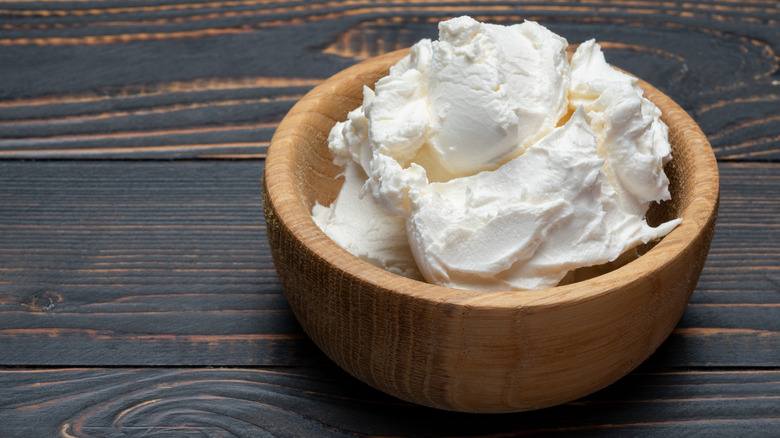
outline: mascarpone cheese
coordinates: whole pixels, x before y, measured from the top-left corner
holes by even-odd
[[[422,40],[411,48],[410,54],[390,69],[390,75],[379,80],[373,90],[365,86],[363,104],[334,126],[328,141],[335,163],[344,168],[345,183],[331,207],[315,206],[312,216],[325,233],[349,252],[389,271],[451,287],[482,290],[537,289],[554,286],[572,269],[609,262],[639,244],[662,237],[681,221],[673,220],[652,229],[643,218],[651,203],[671,198],[663,166],[671,157],[666,125],[660,120],[660,111],[644,97],[635,79],[609,66],[595,41],[583,42],[569,64],[566,53],[566,40],[531,21],[509,27],[480,23],[466,16],[439,23],[439,41]]]

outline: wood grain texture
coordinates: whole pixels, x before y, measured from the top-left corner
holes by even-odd
[[[691,113],[709,137],[719,158],[733,160],[777,160],[780,156],[780,100],[777,52],[780,48],[780,11],[774,1],[739,2],[711,1],[677,3],[642,0],[604,2],[554,1],[485,1],[462,3],[437,0],[412,2],[231,0],[208,2],[47,1],[0,2],[0,158],[194,158],[262,157],[276,125],[296,100],[317,83],[360,60],[409,46],[421,38],[435,38],[438,20],[467,13],[486,21],[508,24],[528,19],[539,21],[576,44],[592,37],[603,43],[608,61],[656,85]]]
[[[296,323],[283,296],[270,257],[260,202],[261,161],[201,161],[158,162],[66,161],[44,162],[0,161],[0,352],[0,362],[5,365],[234,365],[313,366],[324,360]],[[652,359],[657,366],[780,366],[780,283],[776,272],[780,263],[780,204],[772,200],[780,198],[780,167],[773,163],[720,163],[722,196],[718,226],[697,288],[677,330],[662,348],[670,352]]]
[[[522,435],[776,436],[780,329],[780,242],[779,95],[780,10],[775,0],[710,0],[684,3],[632,0],[604,2],[554,1],[409,2],[232,0],[58,0],[0,1],[0,242],[0,366],[0,437],[87,436],[510,436]],[[681,104],[704,129],[720,161],[722,196],[718,228],[698,286],[677,329],[641,369],[585,400],[527,415],[480,416],[445,413],[400,403],[344,375],[307,339],[290,312],[270,262],[259,198],[259,180],[268,143],[279,121],[298,99],[326,78],[363,59],[410,45],[422,37],[435,37],[437,20],[464,13],[507,24],[529,18],[542,22],[575,43],[594,37],[602,42],[609,61],[648,80]],[[150,160],[206,158],[202,161],[101,161],[112,158]],[[223,370],[203,366],[255,367]],[[65,161],[33,162],[24,160],[50,158]]]
[[[7,364],[235,364],[276,365],[281,363],[314,364],[320,359],[299,329],[280,291],[265,238],[260,199],[261,161],[215,163],[167,162],[55,162],[46,163],[0,162],[0,243],[0,329],[2,361]]]
[[[510,436],[736,436],[775,437],[780,423],[777,407],[780,399],[780,373],[776,370],[724,371],[694,370],[684,371],[636,372],[594,395],[567,404],[531,413],[495,415],[481,415],[444,412],[405,403],[371,389],[337,369],[110,369],[0,369],[0,420],[4,437],[56,436],[77,437],[116,436],[131,437],[166,436],[219,437],[296,437],[389,436],[404,437],[459,436],[499,437]]]

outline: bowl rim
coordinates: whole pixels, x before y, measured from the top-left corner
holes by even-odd
[[[329,96],[339,95],[337,86],[343,81],[354,81],[355,74],[371,66],[386,75],[389,68],[408,53],[408,48],[391,52],[363,61],[332,76],[310,91],[292,108],[280,123],[269,145],[263,171],[264,189],[280,220],[300,242],[312,252],[348,275],[389,292],[402,294],[410,298],[436,304],[466,305],[471,308],[496,309],[558,306],[594,299],[604,294],[611,294],[641,281],[644,275],[652,275],[665,269],[684,253],[692,251],[699,237],[706,232],[707,225],[717,213],[720,192],[717,162],[707,138],[689,114],[669,97],[642,79],[636,78],[645,95],[663,111],[662,120],[668,124],[673,119],[675,127],[686,135],[685,148],[696,150],[690,167],[694,170],[687,185],[690,201],[679,211],[683,221],[646,253],[622,267],[596,277],[571,284],[536,290],[518,290],[484,291],[451,288],[407,278],[387,271],[362,260],[348,252],[328,237],[316,224],[295,193],[294,168],[297,164],[289,157],[291,149],[302,136],[295,128],[299,115],[318,113],[322,100]],[[332,125],[338,121],[332,118]]]

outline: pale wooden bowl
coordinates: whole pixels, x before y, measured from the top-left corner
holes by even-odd
[[[567,402],[597,391],[630,372],[658,348],[679,321],[701,273],[714,230],[719,197],[719,179],[716,161],[709,143],[695,122],[672,100],[645,82],[640,82],[647,96],[663,111],[675,157],[667,167],[673,200],[653,207],[647,217],[654,223],[680,216],[684,222],[641,257],[611,272],[580,282],[538,291],[481,292],[452,289],[407,279],[375,267],[348,253],[325,235],[309,216],[315,200],[328,206],[342,185],[326,143],[331,127],[362,102],[362,85],[372,85],[408,51],[398,51],[365,61],[330,78],[307,94],[280,123],[269,148],[264,171],[264,208],[272,254],[285,295],[304,330],[333,361],[367,384],[407,401],[447,410],[493,413],[531,410]]]

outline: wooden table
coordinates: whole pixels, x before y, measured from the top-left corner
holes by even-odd
[[[583,2],[556,0],[549,2],[342,1],[202,0],[39,0],[35,2],[0,1],[0,388],[0,437],[240,436],[412,436],[617,435],[780,436],[780,7],[776,0],[724,0],[681,3],[645,1]],[[279,120],[302,95],[325,78],[367,57],[408,46],[423,37],[435,38],[437,21],[462,13],[501,24],[536,19],[575,43],[594,37],[603,44],[608,61],[649,81],[674,98],[701,124],[719,158],[722,194],[719,222],[707,264],[685,315],[667,342],[632,374],[594,395],[560,406],[532,413],[479,416],[438,411],[408,404],[375,391],[338,369],[307,339],[289,310],[271,261],[263,223],[260,180],[267,145]]]

